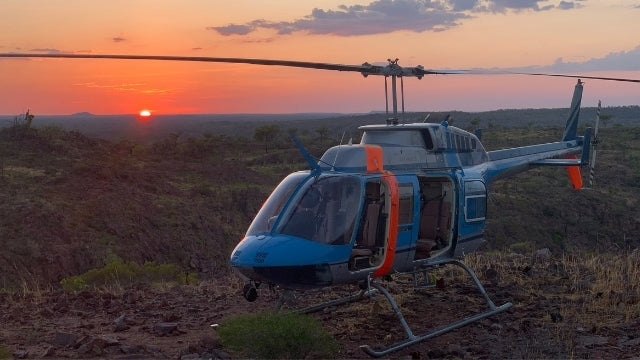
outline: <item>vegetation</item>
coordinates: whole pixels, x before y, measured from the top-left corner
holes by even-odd
[[[112,292],[136,283],[194,284],[196,272],[202,284],[183,288],[193,297],[220,300],[214,311],[226,311],[242,286],[229,272],[228,257],[269,192],[286,174],[308,166],[283,131],[268,144],[252,130],[271,123],[260,122],[242,127],[242,133],[226,133],[210,128],[195,134],[186,129],[175,129],[140,140],[149,128],[131,126],[129,136],[105,140],[52,124],[44,125],[32,117],[27,127],[22,120],[0,131],[0,297],[5,305],[14,309],[3,313],[18,334],[25,320],[36,324],[49,314],[56,299],[113,299]],[[502,327],[485,324],[479,342],[486,351],[511,343],[499,354],[525,358],[590,357],[589,335],[617,338],[627,342],[640,315],[639,277],[640,247],[640,127],[619,121],[638,113],[634,107],[605,112],[613,114],[606,126],[601,126],[595,182],[590,190],[572,191],[564,169],[542,167],[490,185],[485,249],[465,258],[497,301],[514,301],[514,310],[499,315],[504,328],[499,338],[487,337]],[[262,313],[224,320],[218,332],[225,347],[236,352],[237,357],[277,358],[351,357],[361,355],[358,344],[372,341],[395,341],[403,332],[385,332],[394,310],[374,311],[377,303],[358,303],[334,313],[318,315],[341,343],[339,354],[333,341],[312,318],[288,313]],[[506,122],[507,116],[518,118],[518,112],[510,111],[455,116],[455,126],[483,128],[483,143],[488,150],[558,140],[563,120],[556,109],[540,110],[537,119],[549,115],[554,126],[535,120],[535,112],[524,111],[519,124]],[[340,143],[343,133],[358,142],[357,124],[384,122],[384,116],[372,115],[336,118],[321,124],[312,120],[273,123],[297,135],[313,155],[320,156],[327,147]],[[438,307],[438,315],[460,311],[456,301],[467,292],[468,275],[448,266],[435,273],[453,284],[450,289],[437,289],[436,299],[453,299],[429,302]],[[424,318],[424,293],[400,291],[396,299],[407,317],[432,323],[433,317]],[[32,345],[43,338],[43,329],[19,340]],[[122,310],[114,304],[103,323],[110,323]],[[150,302],[162,297],[153,294],[169,289],[150,287]],[[550,334],[552,341],[538,342],[535,334]],[[536,251],[549,247],[550,257],[537,257]],[[0,358],[12,355],[8,347],[0,346]],[[191,306],[176,306],[185,314],[191,312]],[[345,344],[353,345],[353,352],[342,352]],[[230,124],[219,123],[220,129]]]
[[[9,359],[13,357],[12,352],[4,346],[2,345],[0,345],[0,359]]]
[[[0,257],[0,289],[43,288],[64,279],[71,288],[84,286],[74,276],[85,276],[91,270],[105,273],[109,254],[119,256],[122,267],[141,266],[146,263],[174,265],[182,273],[199,273],[201,277],[228,272],[228,255],[273,187],[287,174],[307,166],[292,142],[279,128],[296,133],[313,155],[319,156],[328,147],[339,143],[343,133],[357,141],[360,133],[354,128],[366,118],[373,122],[378,114],[350,119],[330,119],[325,126],[309,120],[288,123],[262,124],[258,127],[279,130],[265,153],[265,137],[243,132],[246,137],[219,135],[219,131],[204,132],[197,136],[187,136],[188,131],[170,132],[152,142],[138,142],[127,139],[112,141],[88,137],[77,131],[68,131],[55,124],[43,125],[30,113],[29,127],[23,120],[0,130],[0,210],[0,241],[4,250]],[[628,109],[606,109],[614,114],[608,127],[601,127],[595,183],[592,190],[572,191],[562,168],[539,168],[493,184],[490,190],[486,249],[525,252],[547,247],[556,253],[585,249],[598,252],[626,252],[640,246],[640,192],[640,127],[615,123]],[[483,141],[488,150],[556,140],[562,132],[559,126],[545,127],[527,122],[520,127],[502,127],[484,128]],[[486,126],[489,121],[500,125],[495,113],[469,116],[467,125],[462,115],[455,115],[456,126]],[[146,130],[147,123],[130,129],[131,139]],[[564,123],[555,110],[553,117],[556,124]],[[439,121],[435,114],[429,120]]]
[[[230,318],[217,329],[223,346],[236,352],[243,357],[273,359],[333,358],[337,351],[337,344],[331,335],[323,329],[319,321],[311,316],[287,312],[279,312],[270,311],[241,315]]]
[[[125,262],[116,256],[104,266],[99,269],[92,269],[80,275],[76,276],[66,277],[61,280],[60,284],[65,291],[78,291],[85,290],[89,288],[101,288],[126,287],[135,283],[175,285],[176,284],[193,284],[197,282],[197,273],[184,273],[175,264],[157,264],[153,262],[146,262],[141,265],[131,261]]]

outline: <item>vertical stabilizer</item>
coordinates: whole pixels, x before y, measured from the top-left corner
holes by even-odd
[[[567,120],[563,137],[562,141],[566,141],[574,139],[576,137],[578,121],[579,121],[580,108],[583,89],[583,82],[579,79],[575,87],[571,104],[570,114]]]

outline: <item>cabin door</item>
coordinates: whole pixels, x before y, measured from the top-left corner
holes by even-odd
[[[416,246],[414,254],[414,260],[420,260],[436,256],[445,252],[451,248],[454,237],[453,233],[455,209],[455,187],[453,181],[447,177],[424,177],[418,177],[420,195],[419,208],[418,231]]]

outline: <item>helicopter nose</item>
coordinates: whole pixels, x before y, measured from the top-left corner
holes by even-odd
[[[288,287],[305,287],[332,284],[331,264],[347,261],[350,253],[347,246],[328,245],[281,234],[275,235],[268,235],[248,236],[239,243],[231,254],[230,262],[235,271],[241,274],[241,276],[253,281],[279,284]]]

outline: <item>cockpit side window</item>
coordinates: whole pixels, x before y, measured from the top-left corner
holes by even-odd
[[[275,232],[326,244],[339,245],[347,244],[351,241],[361,201],[361,184],[359,179],[351,176],[328,176],[320,178],[312,183],[294,199],[285,211]]]

